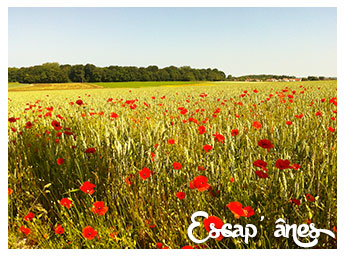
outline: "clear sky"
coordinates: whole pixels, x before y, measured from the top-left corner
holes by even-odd
[[[155,65],[162,67],[173,65],[178,67],[186,65],[196,68],[216,68],[235,76],[247,74],[286,74],[300,76],[317,75],[336,76],[337,40],[336,8],[109,8],[9,8],[9,67],[31,66],[49,62],[58,62],[62,64],[83,64],[90,63],[100,66],[118,65],[123,66],[142,66]]]

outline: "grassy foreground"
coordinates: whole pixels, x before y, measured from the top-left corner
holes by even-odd
[[[8,248],[181,248],[185,246],[199,248],[298,248],[292,239],[276,238],[272,236],[277,218],[285,218],[290,223],[314,223],[317,228],[335,230],[337,223],[337,184],[336,81],[331,81],[261,84],[239,83],[235,85],[197,86],[125,89],[100,89],[57,91],[9,92],[8,194]],[[220,241],[211,239],[198,247],[191,242],[187,235],[191,214],[201,210],[217,217],[224,223],[255,224],[259,234],[246,245],[241,238],[225,238]],[[322,234],[319,239],[318,248],[337,248],[336,240]],[[251,208],[250,214],[242,215],[226,206],[234,201]],[[203,226],[196,233],[202,238],[208,234]],[[260,216],[265,216],[264,222],[260,222]]]

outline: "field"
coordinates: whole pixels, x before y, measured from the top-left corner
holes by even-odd
[[[63,90],[88,89],[116,88],[135,88],[158,87],[166,87],[185,86],[208,85],[213,85],[214,83],[209,82],[207,83],[203,81],[196,81],[198,82],[193,81],[189,82],[179,81],[168,81],[170,82],[162,81],[152,81],[148,82],[115,82],[93,83],[51,83],[31,84],[9,83],[8,85],[9,91],[40,91]]]
[[[316,227],[337,232],[337,139],[336,122],[337,98],[336,81],[318,81],[316,82],[274,83],[211,83],[211,85],[133,88],[57,90],[53,91],[9,91],[8,115],[8,248],[168,248],[177,249],[187,246],[195,248],[299,248],[292,239],[274,237],[275,221],[280,217],[292,224],[314,223]],[[255,224],[259,233],[246,244],[242,238],[209,239],[206,243],[196,245],[186,236],[191,216],[195,211],[204,211],[213,216],[214,224],[220,226],[224,223]],[[321,234],[316,248],[337,248],[336,240]],[[210,218],[194,231],[200,239],[206,237]],[[309,238],[299,238],[304,242],[310,242]]]

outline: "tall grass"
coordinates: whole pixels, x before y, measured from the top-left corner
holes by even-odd
[[[285,218],[290,223],[300,224],[310,220],[319,228],[330,229],[336,226],[337,210],[336,192],[337,184],[337,133],[329,131],[329,127],[336,128],[335,104],[328,101],[336,95],[336,82],[332,81],[315,82],[259,84],[247,84],[186,87],[100,90],[87,90],[40,92],[9,92],[9,117],[19,118],[15,123],[9,123],[8,166],[8,184],[13,191],[9,196],[9,248],[157,248],[157,243],[170,248],[180,248],[186,245],[193,245],[186,235],[192,213],[201,210],[218,217],[225,223],[255,224],[259,234],[246,245],[241,238],[216,240],[209,240],[204,244],[204,248],[297,248],[292,239],[274,238],[273,232],[277,218]],[[250,206],[256,211],[252,217],[236,219],[226,205],[234,201],[239,201],[245,206]],[[191,190],[188,184],[195,176],[206,176],[214,192]],[[269,177],[265,179],[257,176],[253,164],[258,159],[266,161]],[[105,215],[99,216],[90,211],[94,201],[104,201],[109,208]],[[281,170],[275,167],[276,159],[288,159],[293,164],[299,164],[302,168]],[[321,235],[318,248],[336,248],[336,240]],[[98,232],[98,236],[89,241],[83,237],[82,230],[89,225]],[[84,194],[79,188],[86,180],[96,185],[93,195]],[[269,139],[275,147],[268,151],[258,146],[260,139]],[[144,181],[138,174],[145,166],[154,173]],[[62,198],[69,198],[74,204],[69,210],[58,203]],[[56,119],[62,126],[61,130],[55,131],[50,123]],[[66,230],[63,234],[55,234],[54,229],[58,223]],[[214,141],[214,133],[222,134],[225,138],[223,143]],[[32,211],[36,217],[31,221],[25,221],[23,216]],[[21,226],[28,227],[32,232],[26,236],[20,230]],[[207,143],[214,148],[207,154],[202,147]],[[186,197],[181,200],[176,197],[178,191],[185,191]],[[173,162],[179,162],[183,167],[179,170],[173,170]],[[200,134],[197,128],[202,125],[206,127],[206,134]],[[261,129],[255,129],[252,124],[255,120],[262,124]],[[305,199],[307,193],[315,197],[314,203]],[[86,148],[95,148],[96,152],[92,154],[85,153]],[[132,174],[132,185],[128,185],[124,180]],[[289,199],[300,199],[300,206],[291,203]],[[184,107],[189,111],[183,116],[178,107]],[[53,107],[52,116],[45,117],[49,107]],[[136,108],[124,101],[135,99]],[[203,238],[207,232],[202,228],[198,233]],[[238,129],[239,134],[235,136],[230,135],[233,129]],[[24,128],[29,120],[33,124],[32,128]],[[85,103],[80,106],[74,103],[80,99]],[[59,158],[66,160],[60,165],[56,164]],[[63,134],[69,127],[72,135]],[[283,89],[285,98],[277,96]],[[118,118],[110,118],[111,113],[116,113]],[[169,144],[168,139],[174,139],[176,144]],[[293,95],[291,104],[287,95]],[[299,119],[294,116],[300,114],[305,115]],[[200,97],[200,93],[206,93],[207,97]],[[292,125],[287,125],[285,121],[292,121]],[[264,221],[259,221],[261,216],[265,216]],[[55,115],[62,115],[62,120]],[[153,162],[151,153],[155,154]]]

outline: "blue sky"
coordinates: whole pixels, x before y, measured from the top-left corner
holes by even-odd
[[[9,42],[9,66],[30,66],[50,62],[58,62],[62,64],[83,64],[90,63],[100,66],[118,65],[125,66],[139,66],[158,65],[159,67],[188,65],[197,68],[216,68],[235,76],[247,74],[286,74],[300,76],[316,75],[337,76],[336,8],[111,8],[9,8],[9,29],[8,34]]]

